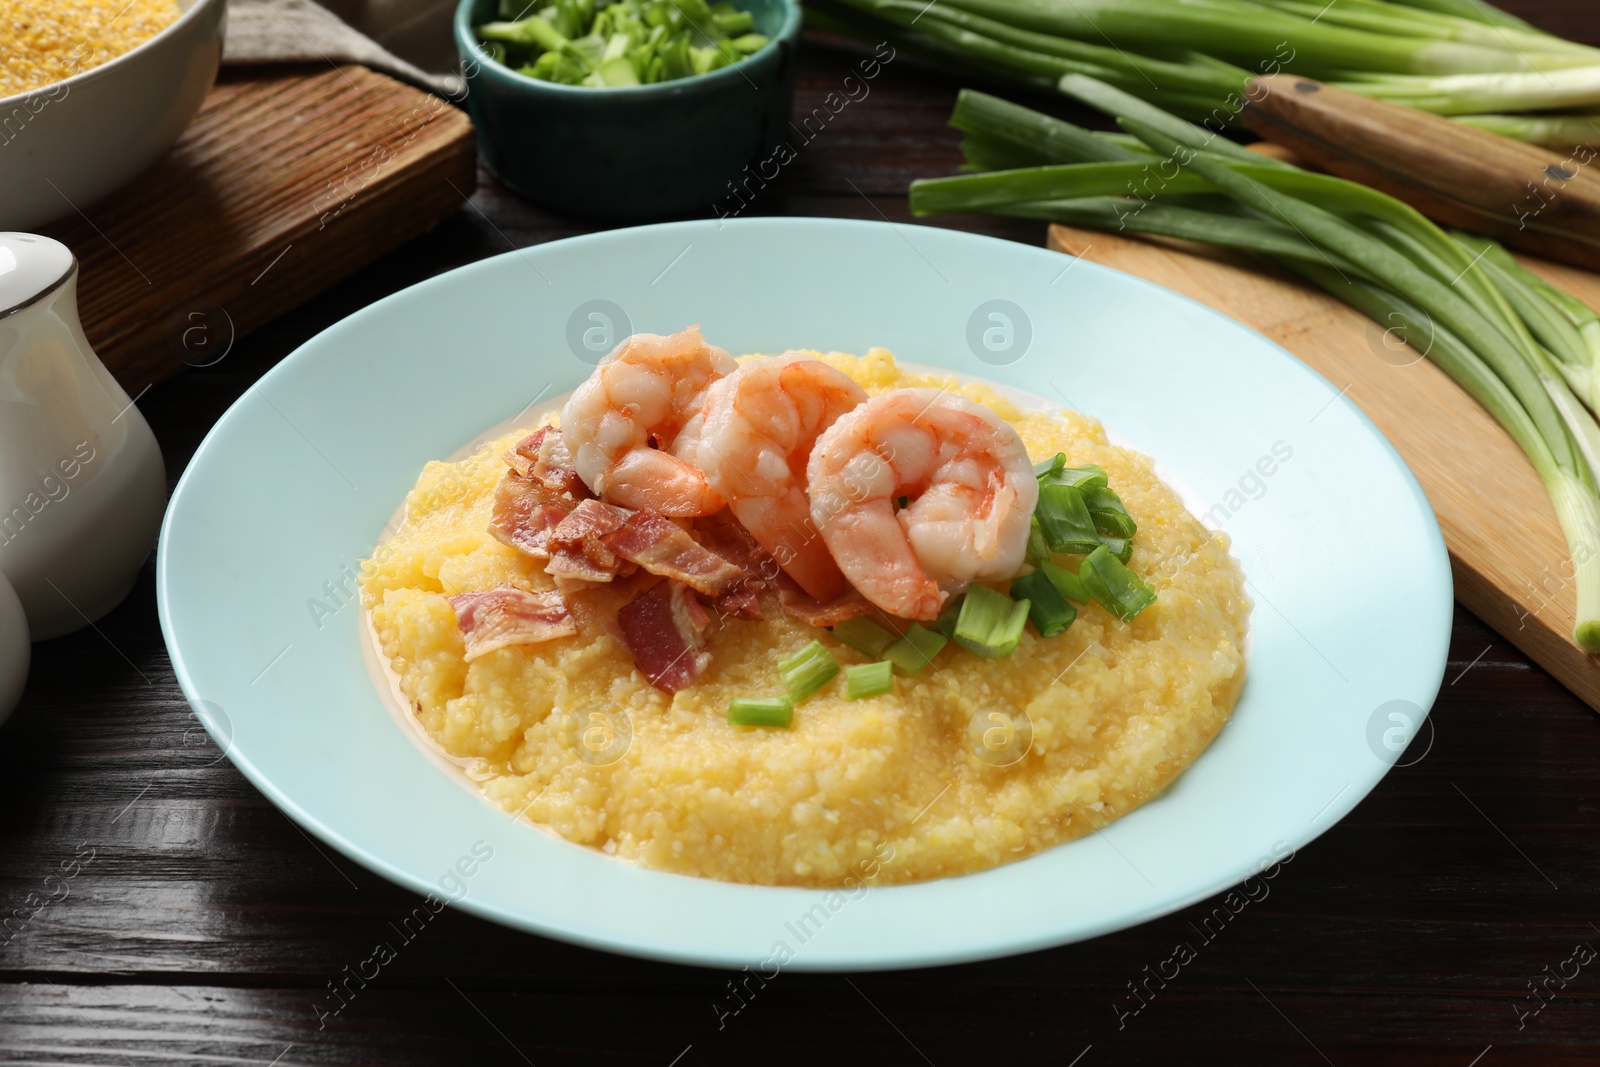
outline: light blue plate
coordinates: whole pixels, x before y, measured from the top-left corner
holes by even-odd
[[[863,969],[953,963],[1057,945],[1142,923],[1222,891],[1327,830],[1371,790],[1421,721],[1441,682],[1451,622],[1452,583],[1441,535],[1419,485],[1371,423],[1327,382],[1267,340],[1206,308],[1129,276],[1039,249],[940,229],[837,220],[758,219],[632,228],[537,246],[464,267],[382,300],[311,339],[246,393],[210,432],[174,492],[160,542],[157,597],[176,676],[202,721],[244,774],[307,831],[395,882],[520,929],[612,951],[731,968],[792,954],[796,969]],[[573,388],[621,331],[674,331],[698,320],[714,342],[734,352],[887,347],[904,359],[975,374],[1080,408],[1159,462],[1232,537],[1254,601],[1250,678],[1232,723],[1166,794],[1097,834],[985,873],[858,894],[745,886],[641,870],[513,820],[438,769],[391,716],[368,678],[351,576],[427,460],[443,457],[537,399]]]

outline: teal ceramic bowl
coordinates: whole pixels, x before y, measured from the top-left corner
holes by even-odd
[[[481,47],[472,28],[496,18],[496,0],[461,0],[456,12],[455,38],[467,78],[467,106],[476,128],[478,147],[489,170],[503,185],[554,210],[601,219],[630,220],[712,214],[748,165],[755,165],[778,149],[791,111],[796,50],[801,30],[801,10],[796,0],[742,0],[738,6],[752,14],[758,31],[772,39],[767,47],[729,67],[685,79],[637,87],[599,88],[570,86],[533,79],[494,61]]]

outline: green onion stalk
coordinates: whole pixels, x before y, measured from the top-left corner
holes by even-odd
[[[1600,462],[1600,315],[1526,269],[1494,241],[1442,230],[1406,204],[1357,183],[1306,171],[1250,152],[1206,128],[1189,124],[1112,84],[1076,74],[1061,78],[1059,91],[1114,117],[1124,134],[1093,132],[971,90],[962,93],[951,122],[967,136],[969,166],[1004,157],[1010,167],[914,182],[910,198],[914,214],[975,211],[1054,221],[1095,229],[1153,234],[1246,250],[1280,263],[1409,340],[1483,406],[1522,449],[1545,485],[1572,553],[1577,606],[1574,641],[1587,652],[1600,652],[1600,503],[1595,474]],[[1056,489],[1049,509],[1040,509],[1047,539],[1087,541],[1095,522],[1117,521],[1105,512],[1086,525],[1079,500]],[[1117,556],[1102,552],[1078,574],[1094,599],[1117,601]],[[1419,12],[1449,8],[1449,0],[1430,0]],[[1369,0],[1351,9],[1391,6]]]
[[[1495,134],[1555,148],[1569,149],[1578,148],[1587,150],[1587,158],[1578,158],[1577,162],[1586,163],[1593,159],[1593,145],[1600,141],[1600,112],[1583,114],[1562,114],[1545,116],[1506,114],[1465,114],[1454,116],[1456,122],[1480,128]]]
[[[912,54],[1006,84],[1049,92],[1067,74],[1097,79],[1183,117],[1231,125],[1253,75],[1287,73],[1326,80],[1351,90],[1461,120],[1503,135],[1558,148],[1600,143],[1600,132],[1580,110],[1600,111],[1600,50],[1550,35],[1477,0],[1176,0],[808,0],[807,19],[812,25],[859,38],[885,41]]]

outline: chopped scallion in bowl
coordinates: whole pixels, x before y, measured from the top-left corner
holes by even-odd
[[[767,46],[769,38],[755,31],[754,16],[725,2],[708,5],[705,0],[621,0],[598,4],[591,0],[556,0],[519,7],[520,0],[505,0],[499,11],[505,18],[474,27],[485,51],[502,64],[536,79],[562,84],[600,88],[637,86],[681,79],[727,67]]]

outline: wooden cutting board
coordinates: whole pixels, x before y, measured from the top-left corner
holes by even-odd
[[[173,151],[132,183],[98,203],[84,205],[42,231],[66,243],[80,261],[80,312],[86,334],[102,360],[132,396],[187,366],[204,366],[219,359],[236,337],[287,311],[451,215],[475,188],[475,155],[470,120],[452,104],[365,68],[322,65],[226,71]]]
[[[1541,482],[1516,445],[1497,423],[1435,366],[1400,344],[1377,323],[1260,258],[1159,239],[1137,239],[1052,225],[1049,247],[1139,276],[1193,298],[1254,329],[1288,349],[1339,388],[1376,424],[1410,466],[1433,506],[1450,553],[1457,599],[1593,707],[1600,711],[1600,659],[1583,654],[1571,640],[1575,611],[1569,568],[1571,556]],[[1526,258],[1527,266],[1591,305],[1600,309],[1600,275]]]

